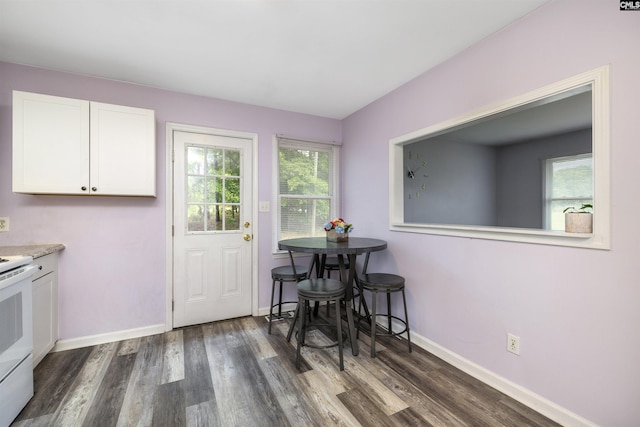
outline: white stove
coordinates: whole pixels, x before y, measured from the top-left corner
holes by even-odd
[[[4,274],[3,273],[16,268],[19,267],[30,264],[32,261],[32,257],[19,255],[20,256],[0,256],[0,275]]]
[[[31,277],[38,268],[31,264],[32,258],[28,256],[2,256],[0,260],[0,427],[9,426],[33,395],[33,361],[32,357],[33,343],[32,316],[32,286]]]

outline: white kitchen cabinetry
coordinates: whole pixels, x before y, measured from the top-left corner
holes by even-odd
[[[13,191],[18,193],[41,194],[109,195],[132,196],[156,196],[156,184],[155,113],[151,110],[17,91],[13,91]]]
[[[54,346],[58,338],[58,291],[57,268],[57,251],[34,260],[34,264],[41,267],[33,276],[33,357],[34,368]]]

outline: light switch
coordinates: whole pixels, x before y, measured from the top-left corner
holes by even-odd
[[[270,202],[268,201],[262,201],[260,202],[259,203],[259,212],[269,212],[270,210]]]

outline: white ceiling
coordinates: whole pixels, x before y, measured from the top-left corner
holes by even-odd
[[[522,17],[550,0],[0,0],[0,61],[23,64],[129,82],[182,92],[285,110],[341,119]]]
[[[592,91],[591,87],[584,86],[558,94],[549,96],[536,101],[476,120],[451,129],[444,134],[439,134],[437,138],[471,144],[477,144],[494,146],[512,144],[580,130],[592,128]]]

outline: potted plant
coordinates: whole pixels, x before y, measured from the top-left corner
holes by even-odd
[[[348,241],[348,233],[352,232],[354,226],[341,218],[336,218],[329,222],[324,225],[324,229],[327,233],[327,241],[334,242],[339,242]]]
[[[587,203],[578,208],[572,206],[562,210],[565,215],[565,231],[571,233],[592,233],[593,227],[592,229],[593,220],[592,213],[593,205]]]

